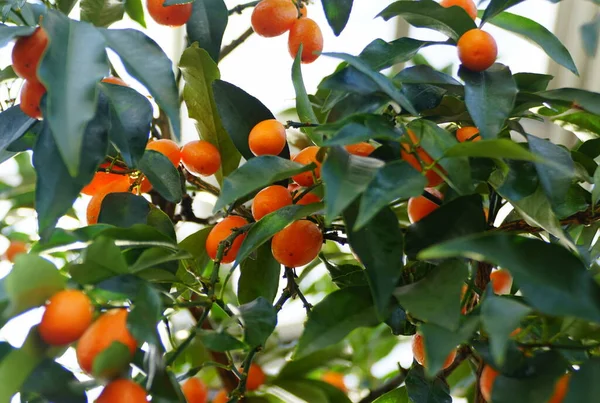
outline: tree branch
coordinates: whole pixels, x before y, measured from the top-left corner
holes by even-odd
[[[581,212],[560,221],[560,225],[590,225],[599,221],[600,221],[600,211],[589,209],[588,210]],[[503,224],[499,227],[493,229],[493,231],[528,233],[537,233],[545,230],[543,228],[535,227],[530,225],[524,220],[517,220],[519,221],[514,221]]]
[[[228,45],[224,46],[221,50],[219,57],[219,60],[221,60],[231,53],[234,50],[249,38],[254,32],[254,31],[251,26],[239,37],[233,41]]]
[[[311,123],[305,123],[288,120],[285,126],[287,128],[301,128],[312,127],[316,127],[320,126],[319,124]]]
[[[386,393],[390,392],[398,387],[404,382],[406,377],[408,373],[408,370],[400,367],[400,373],[390,380],[384,384],[375,389],[371,390],[369,394],[365,397],[358,402],[360,403],[370,403],[374,401]]]
[[[260,1],[253,1],[248,3],[240,4],[238,5],[229,10],[228,11],[228,15],[237,14],[235,13],[240,14],[247,8],[255,7]]]

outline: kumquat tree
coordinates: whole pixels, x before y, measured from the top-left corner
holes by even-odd
[[[489,31],[491,25],[529,39],[559,65],[577,75],[575,60],[555,35],[536,21],[506,10],[523,0],[493,0],[477,5],[471,0],[393,0],[373,16],[379,24],[402,21],[439,32],[446,39],[432,42],[403,36],[389,42],[376,38],[356,56],[327,47],[323,32],[343,33],[358,0],[260,0],[228,7],[223,0],[55,0],[4,0],[0,40],[13,64],[0,71],[0,171],[13,164],[16,181],[0,182],[0,240],[6,245],[0,289],[0,371],[0,402],[193,403],[387,403],[391,402],[564,403],[598,402],[600,373],[600,94],[577,88],[555,88],[549,74],[513,73],[497,54],[502,45]],[[296,96],[294,108],[279,119],[255,96],[221,78],[218,62],[245,44],[249,36],[288,37],[290,77]],[[186,49],[173,59],[145,31],[145,14],[161,25],[184,28]],[[419,52],[428,47],[454,48],[460,62],[457,72],[435,70]],[[324,71],[316,93],[309,94],[301,71],[320,58],[339,59],[336,71]],[[551,141],[529,129],[535,121],[566,128],[571,147]],[[583,22],[581,45],[593,56],[597,49],[600,18]],[[20,345],[3,338],[34,311],[40,313]],[[236,41],[223,45],[226,29],[245,13],[252,26]],[[194,141],[181,141],[186,121],[195,123]],[[292,332],[282,330],[282,319],[300,315]],[[110,27],[125,18],[139,24],[137,29]],[[402,346],[412,346],[412,363],[401,362]],[[328,27],[311,19],[311,9],[325,14]],[[373,369],[383,361],[392,362],[385,374]],[[269,76],[269,61],[246,60],[258,64]],[[202,214],[198,203],[210,203],[210,214]],[[133,90],[133,80],[148,92]]]

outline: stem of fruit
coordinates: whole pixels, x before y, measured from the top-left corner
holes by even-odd
[[[250,27],[239,37],[231,42],[229,45],[224,46],[221,50],[219,57],[220,61],[221,60],[231,53],[234,50],[249,38],[254,32],[253,28],[251,27]]]
[[[246,3],[240,4],[236,6],[229,10],[228,11],[228,15],[237,14],[235,13],[240,14],[247,8],[255,7],[261,1],[254,1]]]
[[[244,360],[242,365],[243,369],[238,386],[230,393],[230,398],[227,403],[237,403],[243,399],[246,389],[246,384],[248,376],[249,369],[251,365],[255,355],[261,347],[256,347],[252,348]]]

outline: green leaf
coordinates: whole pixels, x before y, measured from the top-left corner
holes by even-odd
[[[472,195],[457,198],[449,202],[444,204],[422,219],[410,226],[406,233],[406,244],[405,251],[408,257],[412,259],[422,250],[428,247],[451,239],[485,231],[486,227],[486,221],[483,209],[482,200],[480,195]]]
[[[472,157],[495,158],[501,159],[506,158],[514,160],[532,161],[544,163],[545,159],[537,156],[531,152],[521,144],[508,139],[495,139],[491,140],[471,141],[459,143],[446,150],[445,157],[454,157],[461,156]]]
[[[357,230],[368,223],[379,211],[389,204],[396,200],[419,196],[427,184],[426,178],[404,161],[393,161],[380,168],[373,179],[368,185],[362,197],[358,216],[355,226]]]
[[[465,101],[469,112],[475,124],[479,129],[482,137],[485,139],[495,139],[503,127],[513,108],[518,90],[514,79],[509,68],[501,64],[497,63],[485,71],[481,72],[474,72],[462,67],[459,71],[459,76],[465,83]]]
[[[2,313],[2,319],[7,320],[32,308],[43,305],[47,299],[65,287],[65,279],[52,263],[36,255],[20,254],[16,258],[13,268],[3,281],[4,285],[4,289],[10,303],[6,310]]]
[[[226,131],[237,149],[246,160],[254,159],[254,154],[250,151],[248,143],[248,137],[253,127],[257,124],[265,120],[274,119],[274,115],[256,98],[230,83],[220,80],[215,80],[212,85],[217,110]],[[279,155],[281,158],[290,159],[289,149],[287,145]]]
[[[566,103],[568,107],[575,104],[583,109],[596,115],[600,115],[600,93],[593,92],[574,88],[562,88],[559,89],[541,92],[537,94],[545,99],[559,101]]]
[[[13,67],[12,66],[8,66],[3,69],[0,70],[0,82],[8,81],[17,79],[18,77],[14,71]]]
[[[271,252],[271,247],[268,242],[258,248],[256,259],[248,258],[242,261],[240,277],[238,283],[238,300],[240,304],[248,303],[259,297],[265,298],[268,302],[272,303],[275,299],[278,289],[281,270],[281,266],[274,258]]]
[[[350,400],[338,389],[333,386],[321,381],[312,379],[282,379],[275,382],[276,387],[284,390],[301,401],[315,403],[350,403]]]
[[[125,1],[95,0],[81,0],[80,6],[81,12],[81,21],[89,22],[98,27],[106,27],[117,21],[119,21],[123,18],[125,10]]]
[[[103,29],[99,31],[103,34],[107,44],[120,58],[129,74],[146,87],[156,102],[165,112],[169,118],[173,129],[175,138],[179,138],[181,132],[179,95],[173,71],[172,63],[158,44],[141,32],[133,29]]]
[[[130,227],[136,224],[141,224],[146,222],[146,218],[150,210],[150,206],[148,202],[144,197],[135,195],[131,193],[110,193],[103,199],[98,221],[100,223],[114,225],[120,227]]]
[[[501,366],[504,364],[508,342],[511,333],[518,328],[522,319],[532,311],[530,308],[513,299],[505,297],[496,296],[489,286],[485,297],[481,305],[481,317],[484,327],[490,338],[490,346],[492,355],[496,363]]]
[[[408,23],[416,27],[425,28],[429,28],[440,32],[448,36],[456,41],[466,32],[477,27],[469,15],[462,9],[458,7],[452,8],[444,8],[439,4],[431,0],[423,0],[418,2],[408,1],[397,1],[391,4],[378,15],[384,18],[386,21],[394,17],[399,16],[403,17]]]
[[[344,221],[346,225],[349,242],[352,249],[358,256],[365,268],[378,317],[384,318],[395,288],[402,274],[403,268],[403,254],[404,244],[403,233],[399,227],[397,218],[390,208],[384,208],[359,230],[354,229],[359,210],[358,203],[356,202],[344,212]]]
[[[78,384],[77,378],[69,371],[62,366],[51,359],[47,358],[40,363],[31,373],[23,384],[20,390],[22,394],[35,394],[51,401],[58,401],[66,403],[87,403],[87,398],[84,389],[75,389],[68,386]]]
[[[223,36],[228,22],[228,10],[226,5],[223,0],[205,0],[201,1],[194,1],[192,7],[192,14],[185,26],[189,43],[197,42],[201,48],[205,49],[209,53],[211,58],[218,64]],[[163,4],[168,5],[173,3],[168,0]]]
[[[325,186],[325,196],[326,218],[328,222],[331,222],[366,189],[369,183],[376,173],[384,164],[381,160],[371,158],[352,155],[348,153],[345,149],[339,146],[335,146],[329,149],[328,155],[321,169],[321,176]]]
[[[309,98],[305,87],[301,69],[302,45],[301,44],[294,61],[292,68],[292,80],[296,96],[296,108],[299,118],[302,123],[307,123],[318,124],[319,122],[314,112],[312,104]],[[308,127],[303,129],[303,132],[317,145],[321,145],[322,141],[322,138],[314,133],[313,129]]]
[[[108,347],[104,349],[94,358],[92,366],[92,373],[96,378],[113,377],[119,373],[128,365],[131,359],[131,355],[128,347],[124,344],[114,340]]]
[[[167,214],[155,206],[151,206],[150,212],[148,213],[147,220],[148,225],[155,228],[173,241],[176,242],[177,239],[175,229],[173,223]]]
[[[312,203],[307,205],[296,205],[286,206],[275,211],[265,216],[253,225],[243,242],[237,255],[237,262],[244,262],[248,256],[277,233],[294,221],[305,217],[323,209],[323,203]]]
[[[433,259],[463,256],[479,261],[484,260],[498,266],[509,268],[525,299],[535,308],[544,313],[554,316],[572,316],[598,322],[600,318],[600,288],[579,259],[562,247],[555,244],[549,244],[542,241],[508,234],[491,233],[462,238],[434,246],[421,253],[419,257],[423,259]]]
[[[367,287],[348,287],[333,292],[328,295],[311,310],[303,332],[299,339],[294,358],[301,358],[335,344],[342,340],[352,331],[360,327],[371,327],[379,324],[370,291]]]
[[[449,393],[449,387],[442,378],[437,377],[430,380],[425,376],[422,366],[413,366],[409,371],[405,380],[406,388],[410,403],[411,402],[436,403],[451,403],[452,399]]]
[[[386,42],[381,39],[376,39],[364,48],[359,57],[371,66],[374,70],[381,70],[397,64],[406,62],[410,60],[423,48],[435,44],[440,44],[435,42],[417,40],[412,38],[404,37],[390,42]]]
[[[323,146],[348,145],[372,139],[379,139],[397,141],[400,139],[405,130],[395,127],[385,116],[374,114],[356,114],[340,121],[319,126],[314,130],[325,134],[329,137],[323,144]]]
[[[554,77],[550,75],[531,73],[517,73],[513,75],[513,76],[519,90],[522,91],[532,92],[545,91],[553,78]]]
[[[74,7],[78,0],[57,0],[56,3],[58,7],[58,8],[63,14],[68,15]]]
[[[232,173],[224,180],[220,196],[214,208],[215,212],[239,199],[275,182],[285,179],[300,173],[312,170],[315,164],[304,165],[276,156],[260,156],[249,160],[244,164]]]
[[[127,327],[133,337],[139,342],[147,342],[152,345],[157,346],[161,345],[160,338],[157,329],[157,325],[160,321],[164,310],[160,295],[156,289],[146,282],[142,282],[134,301],[134,305],[127,317]]]
[[[349,19],[353,3],[353,0],[322,0],[322,3],[326,18],[335,35],[338,37],[345,27]]]
[[[73,279],[82,285],[87,284],[95,284],[101,281],[114,276],[128,273],[128,265],[119,247],[115,245],[114,241],[107,237],[101,236],[91,243],[85,251],[84,265],[72,265],[69,271]]]
[[[298,379],[318,368],[328,366],[332,360],[339,358],[342,354],[342,350],[341,346],[337,345],[329,348],[323,349],[316,352],[297,359],[287,361],[277,376],[276,380],[283,379]]]
[[[528,18],[514,14],[503,12],[488,20],[489,23],[498,27],[514,33],[536,44],[544,50],[549,57],[559,64],[565,67],[575,74],[579,74],[576,66],[568,50],[553,33],[540,24]]]
[[[23,113],[19,105],[15,105],[5,110],[4,112],[0,113],[0,151],[4,151],[15,141],[24,135],[36,122],[36,120],[31,118]]]
[[[131,167],[136,167],[143,155],[148,139],[153,116],[153,111],[152,106],[147,98],[130,88],[118,85],[101,83],[99,88],[108,99],[110,106],[110,126],[109,137],[120,153],[126,164]]]
[[[489,20],[493,18],[507,9],[516,5],[522,2],[524,0],[492,0],[487,7],[481,16],[482,24]]]
[[[600,33],[600,16],[595,16],[597,17],[588,23],[584,24],[580,27],[580,32],[582,37],[584,48],[586,52],[589,57],[594,58],[596,55],[598,49]]]
[[[343,288],[353,286],[365,286],[369,284],[366,276],[365,270],[359,266],[351,264],[336,265],[326,260],[324,260],[325,265],[331,276],[332,281],[340,288]]]
[[[406,387],[400,387],[385,394],[373,401],[373,403],[409,403]]]
[[[468,274],[467,266],[464,262],[456,260],[448,260],[436,267],[422,280],[396,289],[394,294],[404,309],[414,316],[425,322],[436,324],[454,331],[458,328],[461,312],[460,305],[461,289]]]
[[[202,330],[198,335],[201,341],[208,350],[219,352],[225,352],[235,350],[240,350],[245,348],[246,346],[244,343],[227,333],[207,330]]]
[[[30,36],[34,31],[36,27],[24,26],[11,26],[3,24],[0,24],[0,47],[3,47],[12,41],[17,37],[26,36]]]
[[[146,28],[146,24],[144,16],[144,11],[141,0],[125,0],[125,11],[131,19],[139,24],[144,28]]]
[[[250,347],[264,346],[269,337],[275,329],[277,322],[277,313],[274,307],[264,298],[258,297],[257,299],[249,303],[239,306],[240,318],[244,326],[244,340]]]
[[[581,364],[580,369],[574,373],[571,377],[567,394],[564,401],[566,403],[574,403],[590,401],[592,398],[600,393],[600,386],[597,381],[600,374],[600,359],[596,358],[593,358]]]
[[[186,84],[183,91],[183,96],[187,106],[189,117],[195,120],[200,137],[214,145],[220,152],[222,165],[216,175],[220,182],[238,167],[240,159],[240,155],[236,149],[236,145],[232,142],[233,136],[229,136],[225,129],[220,116],[216,99],[217,94],[213,92],[213,84],[219,81],[220,75],[218,68],[207,52],[196,45],[192,45],[181,54],[180,67]],[[203,3],[196,1],[193,6]],[[247,142],[248,130],[246,137],[246,148]]]
[[[58,11],[48,10],[42,22],[42,26],[49,38],[49,42],[39,67],[38,76],[47,89],[46,106],[44,113],[45,120],[52,130],[55,142],[71,177],[77,177],[83,160],[88,157],[81,153],[84,142],[86,127],[95,115],[98,102],[97,83],[108,74],[108,63],[104,39],[94,27],[88,24],[69,19]],[[71,73],[78,70],[76,75]]]
[[[344,53],[331,53],[323,53],[323,55],[341,59],[348,63],[362,73],[366,75],[375,82],[381,92],[385,93],[392,100],[398,103],[406,111],[413,115],[418,115],[418,114],[410,102],[394,84],[388,77],[374,70],[366,63],[358,57],[349,55]],[[432,0],[425,0],[418,3],[426,1],[428,2]],[[405,3],[413,3],[408,1]]]
[[[212,226],[201,229],[197,232],[190,235],[179,243],[179,247],[193,255],[193,256],[196,261],[197,267],[201,270],[205,268],[208,264],[211,259],[209,257],[205,246],[207,238],[209,234],[213,227]]]
[[[175,203],[181,202],[182,197],[182,188],[180,176],[178,170],[174,167],[172,162],[162,153],[152,150],[146,150],[142,158],[139,162],[139,170],[145,175],[152,185],[155,190],[168,201]]]
[[[159,247],[152,248],[149,248],[144,250],[133,265],[130,268],[130,272],[135,273],[139,273],[145,270],[158,267],[170,262],[174,262],[185,259],[188,259],[192,256],[186,251],[179,251],[175,252],[171,250]],[[171,271],[175,272],[176,268]]]
[[[594,183],[594,187],[592,191],[592,209],[595,209],[595,205],[600,201],[600,167],[598,167],[595,172],[593,177]]]

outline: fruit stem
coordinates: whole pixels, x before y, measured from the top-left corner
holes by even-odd
[[[255,7],[260,1],[261,0],[257,1],[253,1],[246,3],[240,4],[236,6],[229,10],[228,11],[228,15],[237,14],[242,14],[243,11],[247,8]]]
[[[219,57],[219,61],[223,59],[239,46],[254,33],[254,30],[250,27],[236,39],[232,41],[229,45],[224,46],[221,50]]]

